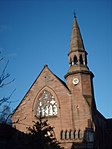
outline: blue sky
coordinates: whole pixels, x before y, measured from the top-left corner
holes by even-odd
[[[44,64],[48,64],[49,67],[52,71],[54,73],[64,81],[64,76],[67,72],[69,67],[68,64],[68,59],[67,55],[69,51],[71,34],[73,21],[73,13],[75,8],[77,15],[77,20],[80,28],[86,51],[88,52],[88,65],[90,69],[95,75],[94,82],[94,90],[95,98],[98,110],[107,118],[112,117],[112,51],[112,0],[13,0],[1,0],[0,3],[0,50],[5,58],[0,67],[0,72],[8,59],[10,60],[7,70],[11,75],[10,79],[15,78],[15,82],[1,90],[1,96],[8,96],[16,87],[16,90],[11,99],[14,102],[10,105],[13,109],[17,106],[24,96],[32,84],[43,68]]]

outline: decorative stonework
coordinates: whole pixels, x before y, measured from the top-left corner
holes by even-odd
[[[83,133],[80,129],[78,130],[73,131],[71,130],[67,130],[63,131],[63,129],[60,133],[60,136],[61,140],[72,140],[76,139],[74,140],[78,139],[82,140],[84,136],[84,131]]]
[[[44,90],[39,97],[37,101],[36,114],[36,116],[48,117],[52,116],[56,116],[58,111],[57,110],[57,104],[54,97],[49,91],[45,90]]]

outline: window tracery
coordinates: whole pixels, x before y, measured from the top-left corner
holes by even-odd
[[[57,114],[57,104],[54,97],[51,93],[46,90],[44,90],[39,98],[37,102],[37,109],[36,113],[37,111],[36,115],[39,116],[45,117],[48,116],[56,116]]]

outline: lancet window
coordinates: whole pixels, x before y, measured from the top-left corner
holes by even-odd
[[[73,131],[71,129],[69,133],[69,138],[72,139],[73,139]]]
[[[74,139],[78,139],[78,131],[75,130],[74,133]]]
[[[83,135],[81,130],[79,130],[78,133],[78,138],[81,139],[82,139]]]
[[[62,140],[65,139],[65,133],[62,129],[60,136],[61,134],[61,138]]]
[[[81,65],[82,63],[83,65],[83,59],[81,54],[79,60]]]
[[[69,139],[69,133],[66,129],[65,134],[65,139]]]
[[[74,65],[76,65],[78,60],[77,59],[76,55],[74,58]]]
[[[37,111],[36,115],[39,116],[45,117],[50,116],[56,116],[57,114],[57,102],[56,102],[54,97],[49,91],[45,90],[44,90],[39,98],[37,102],[37,109],[36,113]]]
[[[73,130],[64,130],[66,131],[62,130],[61,129],[60,135],[60,137],[63,141],[65,139],[66,140],[71,139],[69,140],[76,139],[74,140],[78,139],[82,140],[84,135],[84,132],[79,129],[80,130],[71,131]],[[88,131],[86,131],[86,135],[88,138]],[[89,134],[91,138],[93,138],[91,136],[93,135]],[[91,132],[92,132],[92,131],[91,130]],[[86,137],[86,139],[87,139],[87,138]],[[92,140],[92,139],[91,139],[91,140]]]

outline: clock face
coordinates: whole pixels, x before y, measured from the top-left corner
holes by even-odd
[[[79,83],[79,79],[78,78],[74,78],[73,80],[73,84],[76,85]]]

